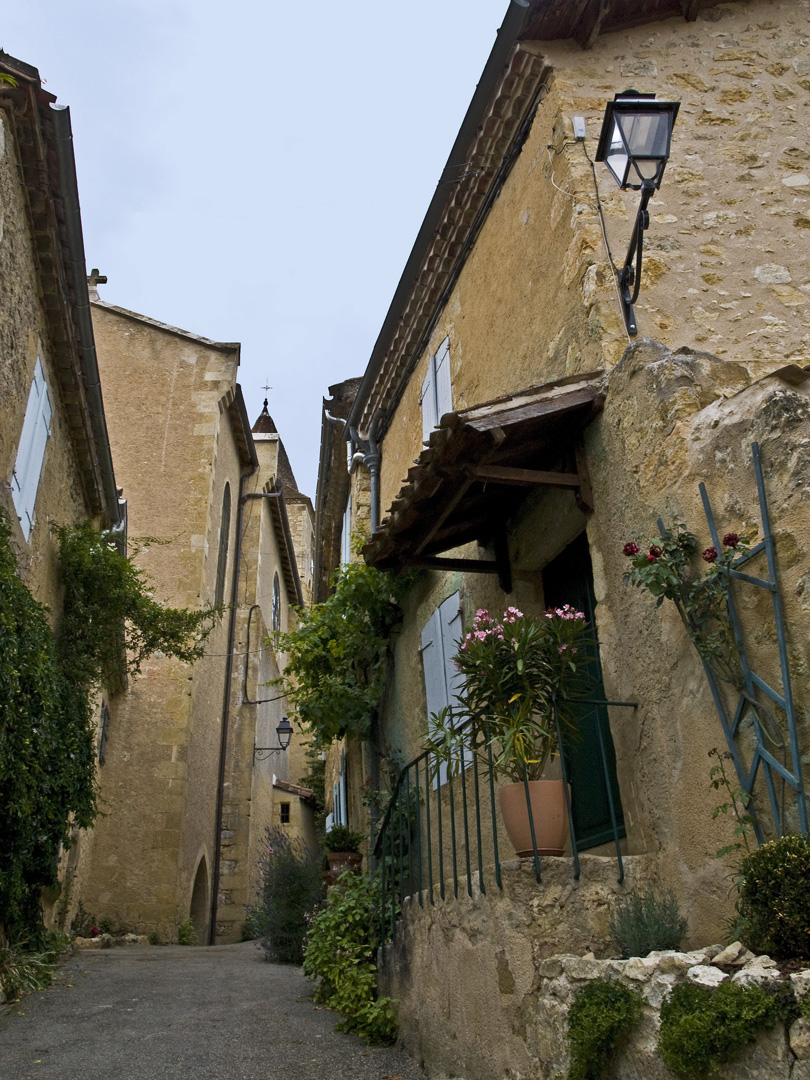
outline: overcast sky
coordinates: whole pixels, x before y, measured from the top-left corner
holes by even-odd
[[[315,498],[321,400],[331,383],[362,374],[430,198],[508,6],[508,0],[413,0],[398,4],[360,0],[326,3],[189,0],[0,0],[0,47],[38,68],[48,90],[71,109],[88,270],[96,266],[109,277],[102,299],[218,341],[242,341],[240,378],[252,422],[261,409],[264,383],[270,383],[270,409],[286,443],[301,490]]]

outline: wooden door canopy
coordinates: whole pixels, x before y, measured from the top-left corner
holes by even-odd
[[[362,550],[367,562],[381,569],[399,569],[410,566],[501,574],[502,585],[508,583],[508,555],[504,563],[506,524],[532,489],[545,486],[572,490],[582,512],[594,509],[581,438],[585,427],[602,408],[604,397],[604,372],[594,372],[570,377],[445,415],[416,461],[381,526]],[[441,554],[472,541],[495,542],[497,560],[438,558]]]

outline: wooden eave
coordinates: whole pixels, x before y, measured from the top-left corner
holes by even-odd
[[[362,551],[367,562],[383,570],[416,566],[504,573],[497,549],[505,534],[505,525],[531,490],[548,486],[572,490],[583,511],[592,509],[589,484],[580,442],[582,431],[604,405],[604,373],[596,372],[567,378],[445,415],[409,473],[385,520]],[[476,566],[474,560],[440,558],[440,554],[472,541],[495,542],[497,558]]]
[[[729,0],[539,0],[535,0],[524,33],[526,37],[543,41],[573,39],[585,48],[592,47],[598,36],[674,17],[681,17],[693,22],[703,10]]]

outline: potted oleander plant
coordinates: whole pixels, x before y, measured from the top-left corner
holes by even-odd
[[[362,834],[354,831],[343,825],[336,825],[326,833],[323,839],[323,845],[328,863],[330,876],[334,879],[347,869],[359,875],[363,856],[359,849],[364,839]]]
[[[534,854],[526,795],[528,785],[537,852],[544,855],[562,855],[568,835],[568,824],[562,780],[547,779],[544,774],[550,761],[559,754],[558,720],[563,731],[576,738],[576,727],[568,703],[582,685],[589,631],[584,613],[569,605],[550,609],[538,618],[528,617],[515,607],[509,607],[500,619],[493,618],[484,608],[476,612],[472,629],[460,644],[454,660],[466,683],[453,708],[433,715],[432,731],[426,743],[436,772],[444,765],[455,774],[462,766],[466,750],[478,755],[486,766],[491,758],[496,777],[508,781],[499,788],[499,800],[506,830],[519,857]]]

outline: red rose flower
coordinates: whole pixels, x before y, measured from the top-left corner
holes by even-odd
[[[638,553],[640,549],[634,542],[629,542],[624,545],[623,550],[623,554],[628,557],[632,557]]]
[[[729,533],[725,534],[722,541],[723,545],[728,547],[735,548],[739,542],[740,538],[738,534],[730,531]]]
[[[717,549],[713,546],[710,546],[702,552],[702,559],[708,563],[712,563],[716,562],[718,555]]]

